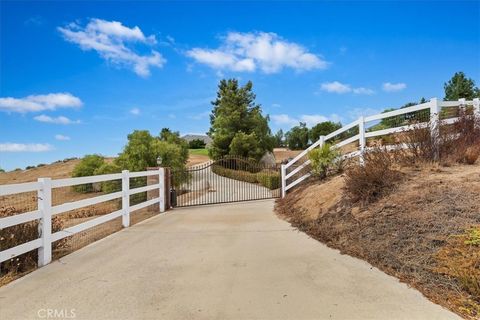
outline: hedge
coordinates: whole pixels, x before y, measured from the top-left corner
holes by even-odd
[[[219,165],[212,165],[212,171],[216,174],[225,177],[241,181],[243,181],[251,183],[258,183],[257,178],[255,173],[248,172],[248,171],[229,169],[223,167]]]
[[[236,180],[243,181],[251,183],[258,183],[263,186],[267,188],[272,190],[280,188],[280,176],[278,172],[274,171],[263,171],[256,173],[252,173],[247,171],[241,170],[236,170],[225,168],[219,165],[212,165],[212,170],[215,174]]]
[[[257,174],[257,181],[263,186],[271,190],[278,189],[280,186],[280,175],[276,172],[260,172],[258,173]]]

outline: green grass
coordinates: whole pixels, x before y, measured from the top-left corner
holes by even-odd
[[[192,155],[203,155],[208,156],[208,149],[189,149],[189,154]]]

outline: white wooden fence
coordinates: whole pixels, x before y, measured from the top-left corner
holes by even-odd
[[[457,101],[441,101],[433,97],[429,102],[366,117],[362,116],[357,120],[325,136],[321,136],[318,140],[286,164],[281,166],[282,197],[285,197],[287,191],[311,176],[310,171],[297,178],[295,175],[301,173],[303,169],[307,168],[310,163],[309,159],[305,160],[309,151],[315,148],[323,146],[327,141],[332,140],[339,135],[357,127],[359,133],[336,143],[333,147],[339,148],[358,141],[358,149],[343,155],[343,157],[348,158],[359,156],[361,162],[363,159],[363,153],[369,149],[366,146],[366,139],[369,138],[407,131],[422,126],[426,127],[430,125],[432,132],[432,136],[437,136],[440,124],[450,124],[459,119],[454,117],[440,121],[440,111],[445,108],[473,106],[475,116],[480,117],[480,102],[478,98],[467,102],[464,98]],[[429,121],[412,125],[405,125],[381,130],[367,131],[369,127],[367,123],[374,123],[380,120],[414,112],[422,110],[430,110],[430,117]],[[294,181],[288,182],[289,178],[296,178]]]
[[[125,169],[122,173],[53,180],[49,178],[41,178],[36,182],[5,185],[0,185],[0,197],[35,191],[38,195],[38,205],[37,210],[6,217],[0,218],[0,229],[25,223],[30,221],[39,220],[39,238],[5,250],[0,251],[0,263],[38,248],[38,266],[44,266],[52,261],[52,243],[59,240],[83,231],[121,216],[123,227],[130,227],[130,213],[137,210],[159,203],[159,212],[165,212],[165,168],[151,171],[131,172]],[[121,198],[121,209],[84,222],[57,232],[52,233],[52,216],[76,209],[101,203]],[[121,179],[122,190],[90,198],[52,206],[52,189]],[[156,189],[160,192],[158,197],[130,206],[129,200],[131,195]],[[144,177],[158,175],[159,183],[130,189],[130,178]]]

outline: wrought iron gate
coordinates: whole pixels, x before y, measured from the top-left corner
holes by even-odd
[[[280,173],[279,166],[275,165],[267,165],[251,159],[247,159],[239,157],[226,157],[221,159],[204,163],[190,167],[185,170],[171,170],[171,184],[172,188],[171,197],[171,203],[173,207],[181,207],[233,202],[275,198],[280,197]]]

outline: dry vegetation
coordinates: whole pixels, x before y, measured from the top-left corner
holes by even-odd
[[[403,139],[413,147],[410,151],[390,153],[379,147],[365,157],[365,166],[355,165],[346,169],[344,174],[330,177],[323,181],[315,180],[296,188],[284,199],[279,200],[276,206],[277,213],[299,229],[343,253],[363,259],[387,273],[393,275],[419,290],[428,298],[467,318],[480,319],[480,159],[480,124],[474,124],[470,118],[462,116],[460,122],[453,126],[443,127],[440,133],[441,141],[437,144],[432,144],[429,131],[419,128],[404,135]]]

